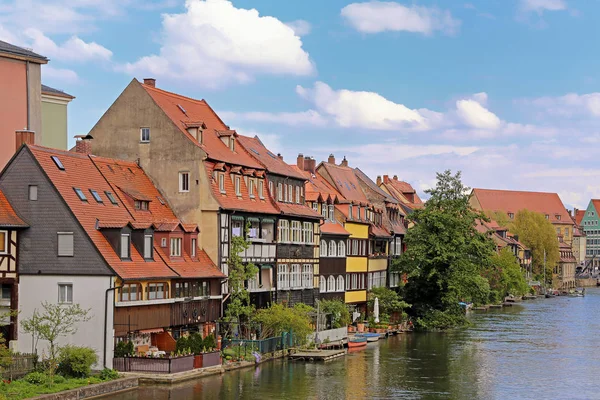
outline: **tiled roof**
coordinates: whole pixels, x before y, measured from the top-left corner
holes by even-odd
[[[305,205],[297,204],[277,202],[276,205],[281,211],[282,215],[287,215],[303,217],[317,218],[319,219],[323,218],[322,215],[315,211],[311,208]]]
[[[317,173],[319,173],[320,168],[324,168],[329,175],[332,181],[338,192],[342,194],[343,197],[349,200],[366,204],[368,201],[364,193],[361,188],[353,169],[348,167],[339,166],[335,164],[323,162],[317,169]]]
[[[61,90],[50,87],[46,85],[43,84],[41,85],[42,89],[42,94],[46,94],[55,96],[64,97],[70,99],[74,99],[75,97]]]
[[[16,213],[2,191],[0,189],[0,228],[24,228],[28,226]]]
[[[238,142],[241,144],[251,157],[255,158],[258,162],[264,166],[269,173],[300,179],[305,179],[305,176],[289,165],[276,155],[267,149],[257,136],[253,137],[238,135]]]
[[[13,58],[26,58],[32,61],[36,61],[41,64],[45,64],[49,61],[47,58],[32,51],[21,47],[19,47],[3,41],[0,41],[0,55],[4,55]]]
[[[209,161],[205,161],[206,172],[212,188],[214,197],[219,203],[223,209],[249,212],[254,213],[280,214],[280,212],[276,207],[267,192],[267,183],[265,182],[264,192],[265,191],[264,199],[260,199],[257,192],[255,198],[251,199],[244,178],[240,174],[240,188],[241,196],[236,196],[234,183],[232,180],[232,175],[228,166],[224,172],[218,172],[224,174],[224,184],[225,194],[221,193],[219,188],[218,179],[213,178],[213,170],[216,163]]]
[[[336,200],[339,201],[344,199],[339,192],[328,182],[318,174],[313,174],[310,172],[300,170],[297,166],[291,165],[292,168],[303,175],[306,180],[305,189],[305,199],[311,201],[318,201],[320,197],[322,202],[328,199]]]
[[[518,211],[526,209],[532,211],[544,214],[549,216],[549,221],[556,224],[567,224],[572,225],[573,221],[566,210],[560,198],[557,193],[535,192],[485,189],[475,188],[472,192],[479,202],[483,211],[499,211],[516,214]]]
[[[377,237],[389,238],[392,235],[385,228],[375,225],[371,224],[373,225],[370,225],[369,230],[370,235]]]
[[[161,247],[155,245],[155,250],[160,256],[162,260],[166,263],[182,278],[224,278],[225,276],[216,266],[202,249],[197,249],[198,255],[197,259],[192,259],[189,255],[184,252],[180,260],[171,260]]]
[[[326,221],[325,223],[320,226],[322,235],[323,234],[336,235],[340,235],[349,236],[350,234],[340,223],[336,222]]]
[[[390,221],[390,225],[391,229],[395,235],[403,235],[407,233],[407,229],[406,228],[402,223],[393,221]]]
[[[575,222],[577,226],[581,226],[582,219],[584,218],[586,210],[577,210],[575,217]]]
[[[420,208],[423,204],[415,189],[407,182],[399,180],[395,177],[391,179],[385,174],[382,182],[390,192],[395,199],[411,206],[415,206],[412,208]]]
[[[218,116],[207,103],[205,100],[198,100],[162,90],[142,83],[141,85],[157,104],[180,130],[186,136],[207,153],[209,159],[226,162],[231,164],[240,165],[252,168],[262,169],[261,165],[251,157],[242,149],[235,147],[233,152],[220,138],[217,131],[226,131],[230,129]],[[186,123],[201,121],[207,126],[202,135],[202,143],[200,143],[191,135],[186,131]]]
[[[399,202],[395,198],[383,190],[370,178],[362,171],[358,168],[354,168],[354,171],[357,177],[366,184],[369,188],[377,193],[385,199],[385,201],[395,204]]]

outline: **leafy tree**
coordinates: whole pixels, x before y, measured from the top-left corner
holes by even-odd
[[[513,221],[508,217],[506,213],[499,211],[488,211],[485,213],[487,217],[497,222],[500,227],[507,228],[509,231],[512,227]]]
[[[404,310],[410,306],[409,304],[402,300],[399,294],[394,290],[384,287],[376,287],[371,290],[368,295],[368,308],[372,311],[374,307],[374,301],[377,297],[379,304],[379,310],[381,315],[388,315],[390,316],[396,313],[402,314]]]
[[[50,345],[49,353],[50,369],[50,376],[54,373],[57,363],[58,350],[57,341],[60,337],[65,337],[69,335],[73,335],[77,332],[79,324],[89,321],[92,317],[89,309],[82,309],[79,304],[68,305],[55,304],[44,302],[42,305],[42,313],[35,309],[31,317],[22,321],[21,324],[24,332],[32,334],[35,340],[36,351],[37,353],[37,344],[39,339],[48,341]]]
[[[342,300],[319,300],[320,307],[320,311],[324,314],[331,314],[331,323],[333,329],[344,327],[351,323],[350,313],[347,306]]]
[[[254,318],[257,323],[261,324],[261,339],[283,335],[283,333],[292,331],[297,344],[304,344],[309,334],[313,332],[313,328],[311,322],[310,314],[314,312],[313,308],[304,304],[299,303],[292,307],[277,303],[273,303],[269,308],[258,310]]]
[[[417,319],[416,328],[432,329],[443,329],[466,322],[458,303],[462,301],[474,301],[486,296],[486,289],[490,286],[480,274],[482,267],[489,266],[495,247],[493,241],[486,235],[479,232],[475,229],[477,219],[487,220],[486,216],[470,208],[468,189],[462,184],[460,171],[454,175],[448,170],[443,173],[438,173],[436,187],[426,191],[430,196],[423,209],[416,209],[409,218],[415,222],[415,226],[407,232],[405,239],[407,250],[400,257],[397,267],[400,273],[407,273],[408,281],[404,289],[406,301],[412,304],[411,312]],[[445,323],[439,324],[434,323],[439,319]],[[419,320],[424,323],[419,326]]]
[[[258,272],[258,268],[253,263],[244,263],[240,254],[250,247],[250,242],[245,239],[249,230],[249,223],[245,228],[245,234],[242,236],[235,236],[231,238],[230,255],[228,261],[229,274],[228,279],[228,287],[230,295],[228,304],[225,313],[225,321],[231,323],[237,323],[238,327],[241,322],[250,318],[254,311],[254,306],[250,302],[250,296],[246,286],[247,281],[254,278]]]
[[[495,303],[501,301],[503,297],[508,294],[519,295],[523,295],[529,293],[529,288],[517,259],[508,247],[504,247],[499,254],[495,254],[492,258],[492,264],[481,273],[488,281],[490,285],[490,302]]]
[[[547,283],[552,281],[552,269],[560,260],[558,243],[555,229],[549,220],[547,220],[543,214],[527,210],[522,210],[516,213],[514,224],[513,222],[511,232],[519,236],[519,241],[531,249],[532,255],[533,273],[537,275],[536,279],[543,279],[544,250],[546,254],[546,271]]]

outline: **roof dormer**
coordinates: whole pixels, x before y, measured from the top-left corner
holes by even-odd
[[[203,132],[207,127],[204,123],[203,121],[185,121],[184,125],[188,133],[201,144],[203,143]]]

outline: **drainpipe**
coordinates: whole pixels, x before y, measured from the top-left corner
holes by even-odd
[[[114,291],[117,289],[122,288],[122,286],[117,286],[110,288],[106,289],[105,296],[105,302],[104,325],[104,332],[103,355],[103,368],[107,368],[106,360],[107,356],[107,347],[106,343],[107,339],[107,328],[108,308],[108,304],[107,306],[109,292]]]
[[[26,60],[26,89],[27,93],[26,96],[27,116],[27,130],[31,130],[30,119],[30,95],[29,90],[30,86],[29,77],[29,68],[30,62]]]

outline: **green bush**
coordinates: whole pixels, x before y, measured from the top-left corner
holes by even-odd
[[[119,378],[119,373],[115,370],[107,368],[105,368],[100,372],[99,377],[101,380],[105,381],[117,379]]]
[[[457,327],[470,324],[465,317],[464,312],[451,310],[444,311],[436,310],[430,310],[422,317],[417,319],[415,325],[415,329],[419,330],[434,331],[445,331]]]
[[[96,363],[98,358],[95,351],[93,349],[86,347],[81,347],[68,345],[60,349],[58,373],[64,376],[73,377],[84,378],[89,376],[91,372],[91,366]]]
[[[125,357],[130,355],[134,353],[134,347],[133,342],[127,341],[122,341],[118,342],[115,348],[115,352],[114,356],[117,357]]]
[[[39,372],[32,372],[25,376],[24,380],[29,383],[32,384],[41,384],[45,383],[48,379],[48,377],[46,374]]]
[[[190,348],[190,345],[188,337],[182,336],[176,341],[176,352],[182,352],[186,351],[189,346]]]
[[[215,349],[217,346],[215,339],[216,338],[212,335],[209,335],[205,337],[203,341],[203,347],[205,347],[207,351],[211,349]]]
[[[188,346],[195,355],[198,355],[202,353],[203,347],[203,339],[200,333],[194,333],[188,337],[187,342]]]
[[[62,384],[66,382],[66,378],[60,375],[55,375],[53,379],[53,383],[56,384]]]

